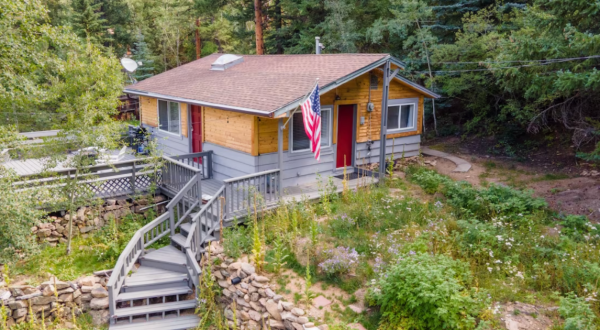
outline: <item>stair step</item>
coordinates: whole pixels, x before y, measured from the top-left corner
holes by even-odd
[[[187,237],[190,231],[192,224],[188,222],[181,225],[180,228],[182,230],[182,234]]]
[[[139,322],[118,324],[109,326],[109,330],[180,330],[195,329],[198,325],[200,321],[199,317],[195,315],[184,315],[184,316],[168,318],[157,320],[144,321]]]
[[[181,285],[173,288],[157,289],[152,289],[143,291],[135,292],[130,292],[120,293],[117,298],[116,302],[130,301],[135,300],[150,298],[154,298],[161,297],[178,295],[191,293],[192,291],[187,284],[182,283]]]
[[[177,234],[173,236],[171,236],[171,241],[175,243],[182,248],[184,249],[187,238],[181,234]],[[185,255],[184,258],[185,260]],[[180,253],[181,255],[181,252]]]
[[[126,292],[133,292],[146,291],[153,288],[158,289],[178,287],[182,283],[187,284],[188,277],[187,273],[176,272],[142,265],[137,272],[133,274],[125,280],[124,288]]]
[[[116,309],[115,312],[114,318],[121,318],[125,317],[143,315],[157,313],[189,309],[196,309],[196,300],[185,300],[183,301],[171,302],[165,303],[155,304],[140,306],[121,308]]]
[[[168,245],[155,251],[150,252],[142,257],[142,266],[144,263],[144,261],[148,261],[153,262],[152,266],[156,266],[156,263],[164,263],[168,264],[181,266],[185,267],[186,265],[185,255],[175,247],[170,245]]]

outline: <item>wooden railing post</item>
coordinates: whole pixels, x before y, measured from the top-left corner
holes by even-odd
[[[207,177],[208,179],[212,179],[213,175],[213,171],[212,166],[213,166],[213,162],[212,157],[213,159],[213,155],[212,151],[208,153],[207,158],[207,170],[208,174]]]
[[[169,208],[170,224],[170,228],[171,236],[174,236],[175,234],[175,219],[174,210],[172,207],[170,210]]]
[[[136,164],[135,160],[132,164],[132,170],[131,183],[132,193],[135,194],[136,190],[135,184],[136,178]]]

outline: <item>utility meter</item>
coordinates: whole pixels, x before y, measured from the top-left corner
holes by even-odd
[[[370,102],[367,105],[367,111],[369,112],[373,112],[374,110],[374,104]]]

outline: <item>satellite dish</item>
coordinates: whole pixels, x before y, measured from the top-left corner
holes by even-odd
[[[123,67],[127,72],[131,73],[135,72],[138,67],[138,63],[132,59],[128,58],[121,58],[120,61]]]

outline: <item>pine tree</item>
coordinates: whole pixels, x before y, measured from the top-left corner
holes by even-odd
[[[111,40],[108,34],[107,20],[102,17],[102,13],[100,10],[101,4],[93,4],[91,0],[74,0],[72,4],[73,8],[73,23],[74,29],[78,36],[96,44],[103,44]]]
[[[152,56],[147,44],[144,39],[144,35],[142,33],[138,33],[136,37],[136,42],[134,42],[134,47],[132,50],[133,55],[132,57],[137,63],[138,61],[139,66],[134,75],[137,80],[140,81],[153,76],[154,74],[154,60],[151,60]]]

